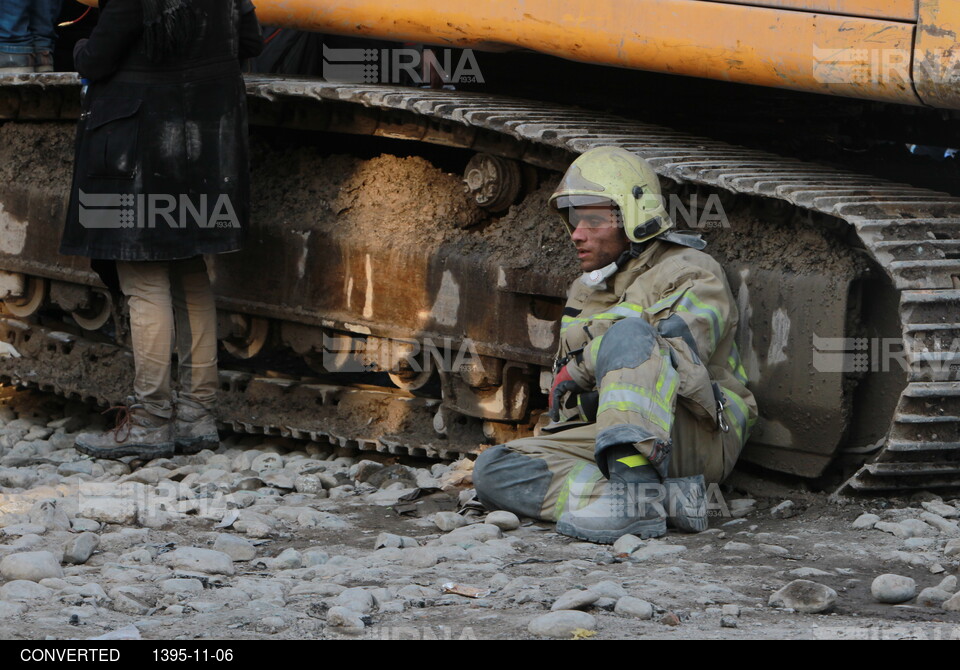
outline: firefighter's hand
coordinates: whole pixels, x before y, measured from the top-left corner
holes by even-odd
[[[583,391],[573,379],[565,365],[555,377],[548,400],[550,411],[550,416],[553,421],[559,421],[559,412],[562,396],[570,392]]]

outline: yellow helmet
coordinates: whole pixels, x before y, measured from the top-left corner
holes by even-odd
[[[644,242],[672,228],[673,223],[663,205],[660,187],[659,178],[647,161],[621,147],[605,146],[591,149],[579,156],[569,167],[559,185],[548,201],[558,210],[569,232],[574,232],[569,220],[570,207],[593,206],[613,203],[618,208],[626,236],[633,242]]]

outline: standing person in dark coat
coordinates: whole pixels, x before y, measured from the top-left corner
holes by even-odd
[[[239,60],[257,55],[262,50],[262,36],[251,0],[103,0],[100,19],[89,40],[78,41],[74,54],[77,70],[88,85],[78,130],[74,181],[60,253],[87,256],[108,286],[118,284],[128,299],[136,373],[133,404],[122,410],[116,428],[105,433],[82,433],[75,442],[78,450],[97,457],[162,456],[216,447],[219,441],[212,413],[218,383],[216,361],[216,310],[203,254],[223,253],[240,249],[250,214],[246,106]],[[171,390],[171,344],[175,338],[181,390],[175,402]]]

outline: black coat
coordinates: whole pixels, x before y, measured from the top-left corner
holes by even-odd
[[[100,19],[89,40],[79,42],[74,53],[77,70],[89,83],[78,128],[73,184],[60,253],[112,260],[171,260],[240,249],[249,218],[249,174],[245,94],[239,60],[256,55],[262,50],[262,34],[250,0],[189,0],[200,19],[198,33],[187,52],[157,63],[145,56],[141,0],[111,0],[102,2]]]

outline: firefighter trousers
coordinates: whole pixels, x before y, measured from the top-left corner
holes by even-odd
[[[604,494],[608,483],[597,463],[607,449],[618,444],[634,444],[642,457],[652,456],[656,441],[671,442],[668,476],[672,478],[703,474],[708,484],[722,481],[732,470],[747,435],[748,411],[732,400],[726,403],[723,412],[728,431],[721,430],[714,422],[697,416],[677,397],[685,382],[676,371],[668,344],[644,321],[632,319],[627,327],[614,326],[606,334],[596,357],[600,396],[596,422],[514,441],[487,449],[477,459],[473,477],[479,500],[490,509],[502,509],[547,521],[556,521],[564,511],[582,508]]]

